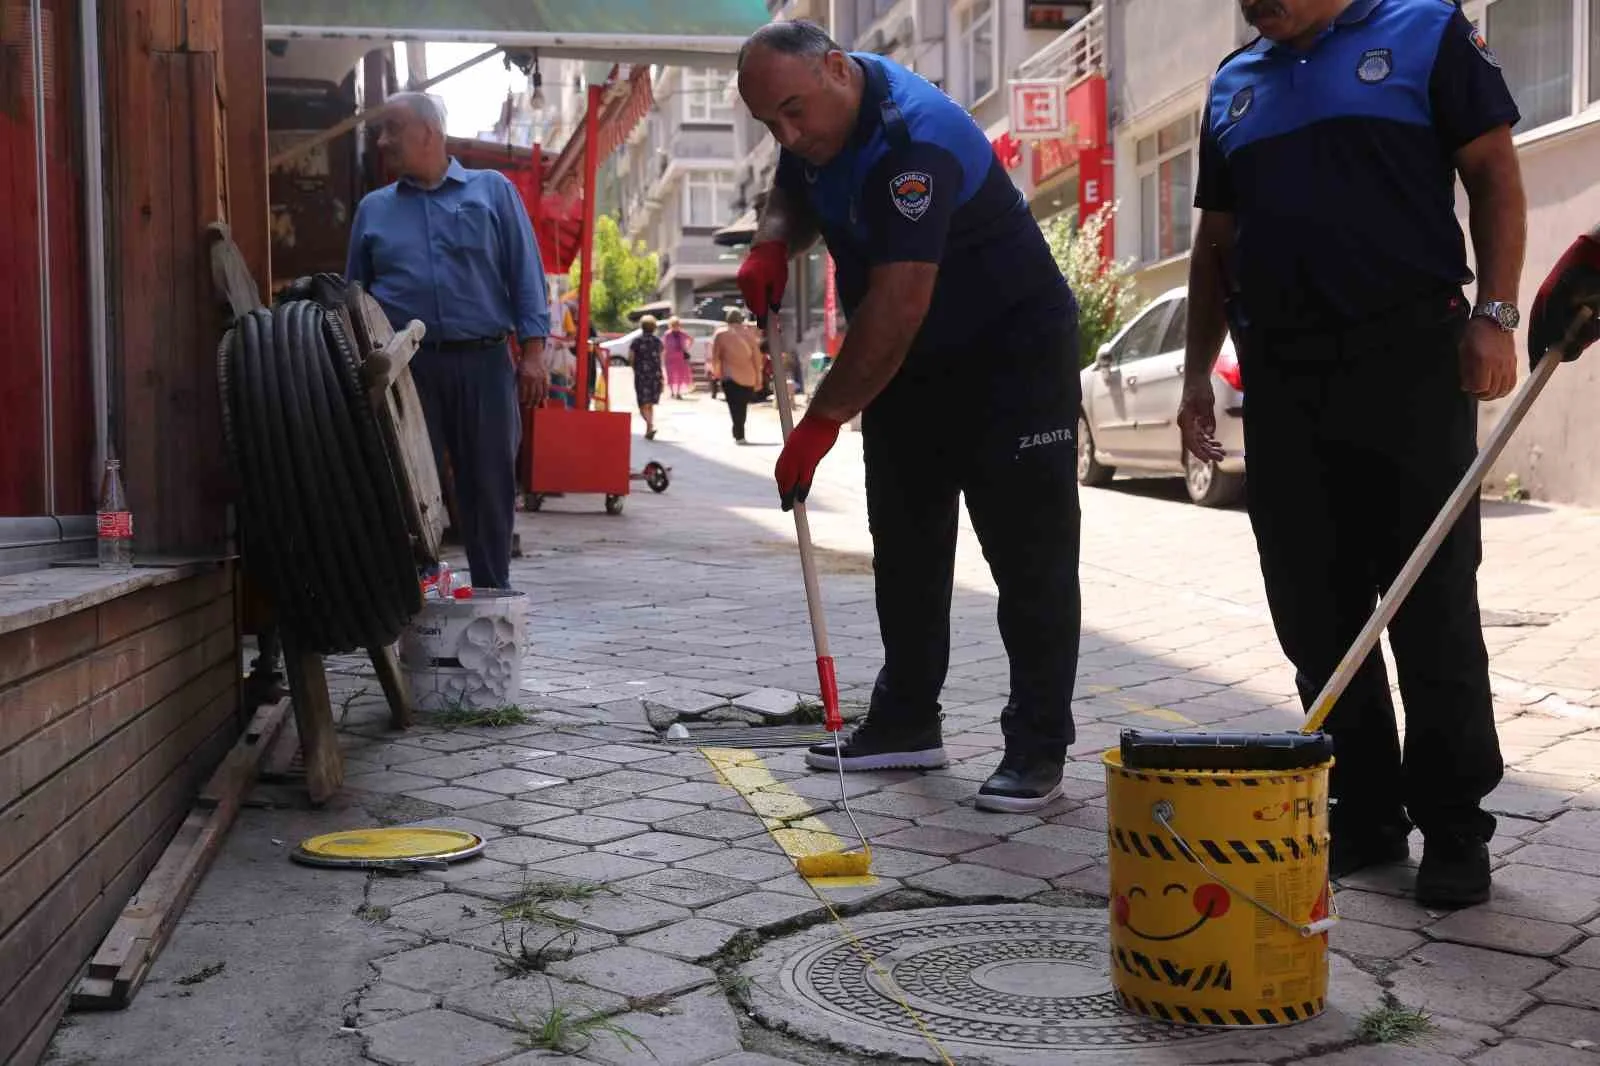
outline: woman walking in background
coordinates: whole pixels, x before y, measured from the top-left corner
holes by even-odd
[[[762,383],[762,368],[763,358],[753,332],[746,326],[743,313],[738,309],[729,309],[726,316],[726,325],[719,327],[713,336],[709,371],[714,380],[720,380],[726,395],[734,439],[741,444],[745,443],[745,424],[748,405]]]
[[[652,316],[646,315],[640,320],[641,334],[630,344],[629,351],[633,371],[637,408],[646,425],[645,440],[653,440],[655,436],[653,414],[663,389],[662,340],[656,336],[657,320]]]
[[[672,398],[681,400],[686,392],[693,389],[693,378],[690,354],[694,339],[681,328],[680,320],[676,315],[668,319],[668,328],[662,339],[666,381]]]

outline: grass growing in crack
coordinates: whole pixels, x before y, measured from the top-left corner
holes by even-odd
[[[746,975],[729,971],[718,973],[717,980],[719,985],[724,994],[738,1003],[745,1006],[749,1005],[750,993],[754,986],[754,981]]]
[[[797,724],[822,724],[825,719],[825,709],[821,703],[806,699],[801,699],[793,705],[793,722]]]
[[[531,720],[533,711],[511,704],[487,708],[470,708],[459,702],[453,702],[431,716],[432,723],[447,728],[486,727],[504,727],[526,724]]]
[[[590,883],[572,882],[536,882],[525,884],[517,896],[500,908],[501,918],[528,921],[547,921],[557,924],[565,923],[570,924],[569,920],[550,912],[545,905],[552,902],[571,901],[586,901],[602,891],[611,892],[608,886]]]
[[[392,913],[391,908],[385,905],[373,905],[364,903],[355,908],[354,915],[364,921],[374,924],[379,924],[389,919]]]
[[[354,703],[370,693],[368,688],[363,687],[346,695],[340,702],[340,711],[337,724],[342,726],[346,720]]]
[[[203,968],[186,976],[177,979],[176,983],[183,986],[192,986],[203,982],[223,972],[226,962],[219,962]]]
[[[1358,1026],[1358,1036],[1365,1043],[1406,1043],[1432,1030],[1432,1021],[1425,1011],[1408,1008],[1392,995],[1385,993],[1384,1003],[1363,1015]]]
[[[500,963],[501,970],[514,977],[544,971],[550,962],[570,957],[576,946],[577,934],[570,924],[558,925],[554,932],[540,943],[530,948],[529,935],[536,930],[541,934],[549,931],[548,927],[533,925],[522,925],[517,930],[517,943],[513,945],[511,937],[511,924],[503,920],[501,924],[501,940],[509,960]],[[565,941],[564,950],[550,951],[559,941]],[[550,916],[557,921],[561,921],[558,916]]]
[[[609,1034],[617,1038],[626,1050],[633,1050],[636,1046],[649,1051],[638,1036],[602,1015],[592,1014],[579,1014],[555,1003],[554,989],[550,988],[550,1010],[530,1024],[518,1016],[512,1015],[523,1032],[518,1041],[524,1047],[561,1053],[575,1053],[587,1047],[596,1034]]]

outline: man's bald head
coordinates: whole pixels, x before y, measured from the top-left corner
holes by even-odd
[[[857,64],[823,29],[806,21],[778,21],[759,28],[742,46],[737,59],[740,95],[755,117],[765,124],[782,146],[814,165],[824,165],[844,149],[855,126],[860,104],[864,78]]]
[[[448,151],[446,141],[446,114],[443,103],[435,97],[421,92],[400,92],[385,100],[386,109],[379,122],[378,147],[391,171],[429,187],[441,180],[448,165]]]

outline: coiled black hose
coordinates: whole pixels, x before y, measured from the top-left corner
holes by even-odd
[[[392,644],[422,604],[413,541],[405,520],[396,462],[387,452],[362,378],[357,347],[332,309],[343,304],[343,286],[320,277],[298,281],[275,308],[256,310],[237,319],[220,346],[218,364],[225,442],[238,489],[244,561],[272,597],[288,640],[300,649],[327,655]]]

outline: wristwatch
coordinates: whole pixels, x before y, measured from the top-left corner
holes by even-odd
[[[1520,322],[1520,312],[1515,305],[1507,301],[1488,301],[1474,306],[1470,317],[1482,317],[1492,320],[1502,331],[1511,332],[1517,328]]]

